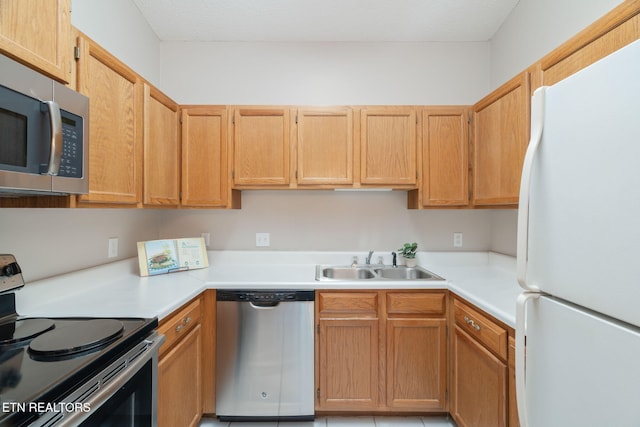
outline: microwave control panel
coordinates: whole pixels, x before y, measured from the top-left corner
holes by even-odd
[[[80,117],[61,109],[62,122],[63,144],[60,166],[58,176],[76,178],[83,178],[83,119]]]

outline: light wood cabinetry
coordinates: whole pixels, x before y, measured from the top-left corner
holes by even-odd
[[[143,99],[143,82],[136,73],[94,42],[80,34],[78,41],[80,56],[78,63],[78,90],[90,98],[90,133],[89,194],[79,196],[79,201],[85,202],[134,205],[140,204],[142,197]]]
[[[467,206],[469,202],[469,123],[470,107],[460,106],[458,107],[433,107],[425,108],[422,112],[422,154],[421,161],[422,171],[421,194],[421,206],[432,207]]]
[[[233,110],[233,168],[232,173],[234,185],[238,187],[265,186],[288,186],[290,181],[290,112],[288,108],[258,107],[240,107]]]
[[[5,54],[62,82],[69,82],[71,77],[72,61],[73,52],[71,38],[71,25],[70,12],[71,0],[0,0],[0,52]]]
[[[444,411],[447,404],[446,394],[447,386],[447,347],[446,296],[444,292],[404,292],[386,291],[386,298],[386,398],[387,406],[390,410],[421,411]]]
[[[143,192],[145,205],[176,206],[180,203],[180,146],[178,105],[156,88],[144,83],[144,185]]]
[[[404,185],[409,187],[417,185],[417,113],[414,107],[372,107],[361,109],[360,171],[360,182],[365,185],[376,185],[385,186]]]
[[[370,292],[335,292],[323,291],[316,294],[316,317],[318,324],[317,329],[316,358],[317,410],[334,410],[355,411],[375,410],[379,405],[379,361],[381,352],[379,344],[379,293],[374,291]]]
[[[160,324],[159,333],[165,335],[166,339],[159,352],[158,378],[158,426],[197,426],[202,415],[203,378],[202,374],[203,358],[203,330],[201,324],[202,308],[201,299],[197,298]]]
[[[230,179],[228,171],[228,110],[222,107],[189,106],[182,108],[182,206],[189,207],[239,207],[239,200],[230,189]]]
[[[567,77],[601,59],[628,44],[640,38],[640,2],[636,0],[627,0],[559,47],[541,59],[536,65],[541,77],[535,80],[534,89],[543,85],[551,85]]]
[[[518,203],[520,179],[523,161],[529,137],[530,98],[529,73],[525,72],[511,80],[473,106],[474,147],[473,152],[473,204],[478,205],[512,205]]]
[[[454,330],[452,346],[452,390],[451,413],[458,426],[464,427],[483,426],[507,426],[508,396],[507,345],[508,329],[459,299],[453,297],[453,308]]]
[[[516,397],[515,370],[516,359],[515,352],[515,340],[514,336],[509,336],[508,341],[508,427],[518,427],[520,426],[519,422]]]
[[[353,168],[354,156],[353,125],[353,114],[351,108],[299,108],[296,113],[297,136],[296,151],[296,182],[300,185],[350,185],[354,183]]]
[[[444,411],[446,407],[446,299],[444,291],[318,291],[316,298],[317,337],[316,354],[316,380],[318,387],[318,397],[316,409],[320,411]]]

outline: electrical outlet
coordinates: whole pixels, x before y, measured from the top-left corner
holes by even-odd
[[[118,256],[118,237],[108,238],[108,258],[113,258]]]
[[[463,247],[463,233],[461,232],[454,232],[453,235],[453,246],[458,248]]]
[[[259,247],[266,247],[270,246],[270,233],[256,233],[256,246]]]
[[[206,247],[209,248],[210,244],[210,233],[201,233],[201,236],[203,239]]]

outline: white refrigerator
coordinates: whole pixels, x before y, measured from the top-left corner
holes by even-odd
[[[517,267],[519,281],[524,290],[518,299],[516,319],[516,384],[519,415],[522,427],[640,427],[640,41],[629,45],[556,84],[538,89],[532,99],[531,137],[523,169],[518,217]]]

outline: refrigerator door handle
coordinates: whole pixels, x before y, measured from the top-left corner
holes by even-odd
[[[532,168],[538,146],[541,142],[544,124],[545,93],[547,87],[544,86],[537,89],[534,93],[532,98],[531,115],[531,136],[525,156],[521,178],[519,201],[518,219],[517,242],[517,278],[520,285],[523,289],[531,291],[539,291],[539,288],[526,282],[526,276],[528,260],[528,244],[529,216],[530,188]]]
[[[538,298],[543,295],[542,293],[525,291],[518,296],[516,304],[516,361],[515,369],[516,391],[516,400],[520,425],[522,427],[527,427],[527,423],[528,419],[527,415],[526,398],[526,309],[527,303]]]

